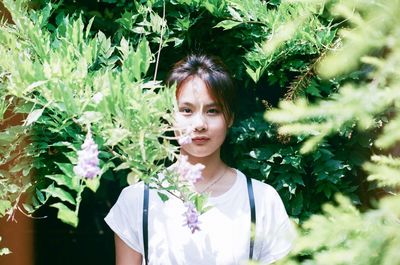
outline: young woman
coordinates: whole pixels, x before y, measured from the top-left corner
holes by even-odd
[[[186,210],[186,206],[179,199],[173,198],[163,202],[154,190],[150,190],[148,214],[148,264],[179,265],[192,265],[221,265],[246,264],[250,256],[263,264],[269,264],[283,257],[290,251],[294,235],[294,231],[278,193],[270,186],[256,180],[248,181],[242,172],[228,166],[221,160],[220,151],[228,130],[234,120],[234,100],[235,94],[233,82],[219,59],[203,55],[191,55],[175,64],[167,81],[168,85],[176,84],[177,89],[176,96],[178,109],[175,115],[176,128],[191,128],[191,141],[181,146],[181,154],[186,156],[191,164],[200,163],[205,166],[202,172],[202,178],[194,183],[194,188],[198,193],[209,193],[208,204],[212,207],[197,218],[200,229],[193,232],[185,226],[183,214]],[[105,219],[107,223],[115,233],[116,265],[127,265],[144,264],[144,248],[142,228],[143,200],[144,183],[140,182],[125,188]],[[252,230],[251,207],[255,208],[255,225]],[[252,207],[250,203],[249,188],[253,190],[254,202]],[[255,231],[253,241],[251,231]]]

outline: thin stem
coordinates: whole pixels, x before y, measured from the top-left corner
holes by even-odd
[[[155,82],[157,77],[158,68],[160,57],[160,55],[162,47],[164,31],[165,27],[164,28],[165,20],[165,1],[163,1],[163,13],[162,20],[163,22],[161,28],[160,41],[158,50],[156,63],[155,68],[154,77],[153,81]]]
[[[75,215],[76,214],[78,216],[80,205],[80,203],[82,199],[82,193],[85,187],[83,184],[83,179],[80,179],[79,182],[79,190],[77,194],[76,203]]]

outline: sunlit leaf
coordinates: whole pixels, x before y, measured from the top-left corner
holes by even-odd
[[[58,209],[58,213],[57,216],[61,221],[74,227],[77,227],[78,223],[78,217],[76,213],[63,204],[59,202],[60,203],[55,203],[50,205],[50,206]]]

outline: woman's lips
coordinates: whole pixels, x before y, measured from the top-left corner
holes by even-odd
[[[194,137],[193,139],[192,137],[192,142],[196,144],[203,144],[210,140],[210,138],[206,137]]]

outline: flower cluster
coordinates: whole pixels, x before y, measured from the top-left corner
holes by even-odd
[[[81,177],[91,179],[100,174],[101,171],[99,167],[98,148],[97,144],[93,140],[90,129],[87,134],[84,142],[81,147],[81,149],[78,153],[78,161],[77,165],[73,169],[75,174]]]
[[[199,215],[196,209],[196,208],[192,202],[186,202],[185,205],[187,208],[186,213],[185,211],[184,215],[186,219],[184,225],[187,225],[188,227],[191,231],[193,233],[197,230],[201,231],[200,230],[200,228],[199,223],[200,225],[199,219]]]
[[[199,163],[192,165],[192,164],[188,162],[188,156],[182,155],[181,155],[177,162],[170,168],[175,171],[176,171],[179,176],[192,184],[196,183],[198,180],[202,179],[202,171],[205,167],[205,166]]]

